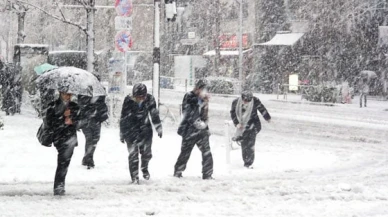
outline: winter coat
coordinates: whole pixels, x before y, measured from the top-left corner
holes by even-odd
[[[120,121],[120,138],[134,143],[137,141],[143,140],[145,138],[152,138],[153,134],[151,120],[157,132],[162,132],[162,127],[158,109],[156,107],[156,102],[153,96],[149,94],[147,94],[146,98],[141,104],[137,103],[133,97],[129,96],[126,97],[123,104]],[[152,117],[150,121],[149,115]]]
[[[92,124],[97,123],[101,123],[107,120],[108,118],[108,108],[105,102],[105,96],[94,97],[94,98],[86,96],[79,96],[78,101],[79,105],[81,109],[81,119],[82,124],[81,128],[87,127]]]
[[[369,85],[367,83],[363,83],[361,86],[361,93],[364,94],[368,94],[369,92]]]
[[[192,91],[185,95],[182,104],[182,110],[183,118],[178,129],[178,134],[184,138],[188,139],[186,138],[202,133],[208,133],[209,129],[207,126],[204,130],[197,129],[194,125],[195,122],[199,120],[208,123],[208,103],[203,101]]]
[[[49,104],[46,114],[44,117],[44,121],[46,126],[53,130],[53,142],[55,147],[61,146],[63,143],[67,142],[70,138],[74,137],[76,138],[77,125],[80,117],[80,110],[78,104],[74,102],[69,102],[67,106],[66,106],[61,99],[56,100],[56,101]],[[70,117],[73,123],[72,125],[65,125],[65,118],[64,114],[67,107],[70,111]],[[79,143],[76,143],[76,147],[77,145]]]
[[[261,130],[261,124],[260,119],[257,113],[257,110],[263,115],[264,119],[268,121],[272,118],[265,107],[257,97],[253,97],[254,103],[250,120],[249,120],[245,130],[252,130],[258,134]],[[232,121],[236,127],[239,123],[236,113],[236,106],[239,98],[238,98],[233,101],[230,113],[231,115]]]
[[[361,78],[359,84],[360,88],[360,92],[363,94],[368,94],[369,92],[369,79],[367,78]]]

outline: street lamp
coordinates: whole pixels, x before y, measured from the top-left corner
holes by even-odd
[[[157,100],[157,107],[159,107],[160,99],[160,4],[160,0],[154,0],[154,17],[155,15],[154,24],[154,40],[153,61],[154,65],[153,74],[153,81],[152,86],[153,86],[152,90],[154,98]]]
[[[241,83],[240,86],[240,91],[242,91],[245,85],[245,79],[243,73],[243,33],[243,6],[244,0],[236,0],[238,3],[240,7],[239,8],[239,29],[238,33],[239,47],[239,79]]]

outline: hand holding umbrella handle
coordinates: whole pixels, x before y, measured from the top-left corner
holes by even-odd
[[[65,124],[68,125],[73,125],[73,122],[71,118],[67,117],[65,119]]]
[[[71,113],[70,109],[67,108],[64,113],[65,118],[66,117],[68,117],[72,114]]]
[[[70,109],[67,108],[64,113],[65,119],[65,124],[68,125],[73,125],[73,122],[71,118],[70,117],[71,113]]]

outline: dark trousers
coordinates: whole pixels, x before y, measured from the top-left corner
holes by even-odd
[[[82,163],[83,165],[94,166],[94,158],[93,160],[94,153],[96,149],[97,144],[100,138],[101,128],[101,123],[96,121],[89,121],[89,125],[82,129],[83,133],[85,136],[86,143],[85,144],[85,154]]]
[[[71,160],[75,146],[76,146],[77,137],[73,136],[65,142],[61,143],[55,144],[55,146],[58,152],[57,166],[54,183],[54,191],[64,189],[65,185],[65,180]]]
[[[203,177],[210,177],[213,173],[213,160],[209,142],[209,136],[207,135],[200,135],[193,138],[187,139],[183,138],[181,148],[181,152],[179,156],[175,165],[175,173],[182,173],[186,168],[187,163],[190,157],[192,150],[196,144],[202,153],[202,171]]]
[[[141,156],[141,169],[143,173],[148,173],[148,169],[149,161],[151,160],[152,156],[152,134],[149,138],[145,138],[140,140],[136,142],[134,142],[127,140],[126,141],[129,154],[128,159],[129,166],[129,170],[131,177],[132,180],[138,179],[139,175],[139,153]]]
[[[248,167],[252,165],[254,163],[255,157],[255,148],[256,136],[256,132],[252,131],[245,131],[243,134],[243,139],[241,142],[242,153],[242,157],[244,162],[244,166]]]
[[[363,98],[364,100],[364,106],[367,107],[367,94],[366,93],[362,93],[360,97],[360,107],[362,107],[363,103]]]

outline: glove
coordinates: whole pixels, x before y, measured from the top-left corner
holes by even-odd
[[[125,143],[125,140],[122,138],[120,138],[121,143]]]
[[[161,130],[159,133],[158,131],[158,135],[161,139],[163,135],[163,132]]]
[[[194,123],[195,124],[193,124],[195,128],[199,130],[203,130],[207,128],[207,124],[203,121],[201,119],[197,119]]]

